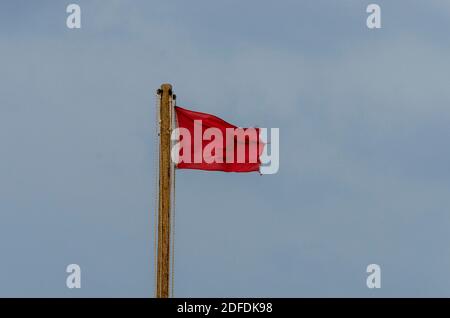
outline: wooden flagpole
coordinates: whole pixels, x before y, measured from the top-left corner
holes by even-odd
[[[172,117],[173,113],[172,106],[172,86],[169,84],[162,84],[158,92],[161,100],[160,107],[160,146],[159,169],[159,200],[158,223],[157,267],[156,298],[169,298],[170,273],[170,239],[171,217],[170,213],[171,191],[171,160],[170,156],[171,150],[171,143]]]

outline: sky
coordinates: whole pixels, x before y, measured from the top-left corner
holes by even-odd
[[[0,2],[0,297],[150,297],[154,296],[154,216],[157,193],[155,186],[155,90],[164,82],[172,83],[179,106],[216,115],[238,126],[280,128],[280,169],[276,175],[242,174],[179,170],[176,177],[175,290],[176,297],[450,297],[450,146],[450,40],[450,2],[438,0],[359,1],[355,0],[275,1],[238,0],[216,1],[80,0],[82,29],[71,30],[66,27],[66,6],[72,2],[8,0]],[[366,27],[366,6],[373,2],[381,5],[382,29],[371,30]],[[66,266],[73,263],[81,266],[81,289],[66,288]],[[373,263],[381,266],[381,289],[368,289],[366,267]]]

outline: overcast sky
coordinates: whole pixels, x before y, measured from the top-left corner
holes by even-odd
[[[0,296],[99,296],[152,297],[154,288],[153,239],[155,197],[155,91],[163,81],[173,83],[179,106],[216,115],[238,126],[280,127],[280,169],[278,175],[234,174],[185,170],[177,172],[176,198],[175,295],[180,297],[215,296],[279,297],[340,296],[378,297],[383,296],[450,296],[450,146],[450,40],[450,2],[440,0],[418,1],[376,1],[382,8],[382,29],[370,31],[366,26],[368,1],[253,1],[247,0],[197,1],[75,1],[82,9],[82,29],[70,31],[66,26],[66,6],[71,2],[7,0],[0,2]],[[66,265],[78,263],[82,270],[82,289],[70,290],[66,287]],[[366,287],[366,265],[373,263],[381,265],[382,289],[371,290]]]

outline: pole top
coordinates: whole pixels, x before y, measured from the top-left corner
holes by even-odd
[[[172,85],[168,83],[163,83],[161,86],[161,92],[168,92],[169,96],[173,95],[172,94]]]

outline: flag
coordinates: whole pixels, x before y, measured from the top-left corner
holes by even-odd
[[[175,108],[176,118],[176,125],[178,136],[174,138],[178,145],[175,149],[176,158],[175,163],[178,169],[193,169],[214,171],[235,172],[246,172],[259,171],[261,163],[260,156],[264,148],[264,144],[260,139],[260,128],[240,128],[210,114],[193,111],[176,106]]]

